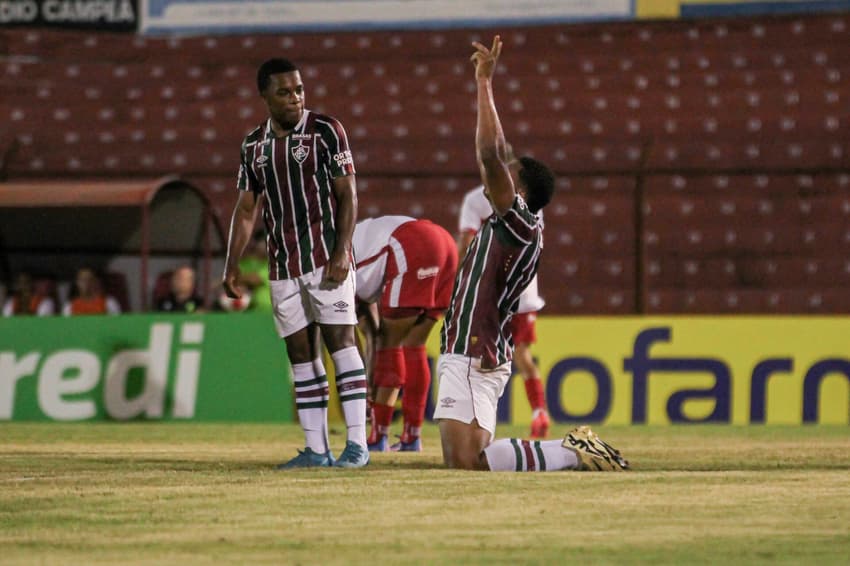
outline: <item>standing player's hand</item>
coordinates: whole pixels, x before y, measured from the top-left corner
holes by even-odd
[[[491,79],[494,73],[497,61],[500,55],[502,46],[502,42],[498,34],[494,38],[492,47],[489,49],[477,41],[472,43],[476,50],[471,56],[470,59],[475,66],[476,74],[476,78],[480,78]]]
[[[348,275],[350,267],[350,259],[348,254],[344,249],[339,253],[335,250],[326,266],[323,279],[323,283],[327,286],[331,287],[335,287],[344,282]]]
[[[238,283],[240,275],[240,271],[238,267],[234,267],[232,268],[227,268],[224,274],[222,285],[227,296],[232,299],[239,299],[243,296],[239,284]]]

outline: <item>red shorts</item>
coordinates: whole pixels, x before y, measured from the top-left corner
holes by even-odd
[[[392,237],[395,241],[390,247],[385,276],[385,284],[379,306],[381,315],[391,319],[419,315],[423,315],[437,320],[449,306],[458,262],[457,248],[453,237],[443,228],[427,220],[417,220],[403,224],[393,232]]]
[[[510,325],[514,344],[531,344],[536,343],[536,328],[535,324],[537,312],[529,312],[527,313],[517,313],[511,318]]]

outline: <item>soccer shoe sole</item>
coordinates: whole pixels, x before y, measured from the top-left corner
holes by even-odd
[[[579,462],[578,471],[622,471],[630,469],[629,463],[621,455],[619,451],[603,441],[588,426],[581,426],[568,433],[563,441],[562,446],[573,451],[577,457]]]

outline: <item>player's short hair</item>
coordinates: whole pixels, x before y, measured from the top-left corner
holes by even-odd
[[[273,58],[264,62],[259,68],[257,74],[257,86],[260,93],[264,92],[270,82],[271,75],[296,71],[299,69],[292,62],[287,59],[281,58]]]
[[[550,201],[554,192],[555,186],[555,177],[552,171],[543,163],[527,156],[523,156],[518,159],[522,167],[519,172],[519,177],[525,188],[525,200],[528,207],[531,212],[536,213],[547,205]]]

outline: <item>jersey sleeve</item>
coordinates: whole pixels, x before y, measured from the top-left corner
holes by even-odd
[[[327,152],[328,166],[333,178],[341,177],[355,174],[355,170],[352,153],[348,142],[347,135],[342,125],[337,119],[326,117],[321,120],[317,121],[322,143]]]
[[[247,158],[248,152],[247,144],[243,143],[240,152],[240,163],[237,178],[237,190],[242,191],[251,191],[256,194],[261,192],[260,185]]]
[[[531,243],[541,228],[540,222],[537,216],[530,212],[525,202],[521,196],[517,195],[511,207],[500,217],[500,221],[504,226],[512,238],[520,245],[527,245]]]
[[[460,213],[458,230],[462,233],[467,232],[477,232],[481,226],[482,222],[492,214],[492,208],[483,192],[483,187],[479,187],[466,193],[462,202]]]

